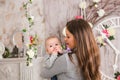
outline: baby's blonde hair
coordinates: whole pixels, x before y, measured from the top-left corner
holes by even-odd
[[[54,38],[58,39],[59,43],[61,44],[61,43],[60,39],[56,36],[48,36],[50,37],[46,38],[45,42],[45,46],[46,48],[46,44],[48,40]]]

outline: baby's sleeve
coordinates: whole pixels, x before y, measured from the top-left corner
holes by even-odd
[[[51,68],[57,58],[57,53],[55,54],[53,53],[52,55],[48,57],[45,61],[45,67],[47,68]]]
[[[41,70],[41,74],[40,72],[41,77],[45,78],[49,78],[55,75],[62,73],[67,72],[67,63],[65,55],[64,54],[62,55],[56,59],[54,63],[51,68],[42,67]]]

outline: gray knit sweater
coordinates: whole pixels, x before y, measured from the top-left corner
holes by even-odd
[[[46,78],[50,78],[55,75],[57,75],[58,79],[59,80],[84,80],[80,70],[79,69],[77,63],[77,59],[75,54],[72,54],[73,60],[73,61],[72,63],[68,56],[68,54],[63,54],[63,55],[57,58],[54,63],[52,67],[50,68],[42,67],[41,71],[41,75],[40,73],[41,77]]]

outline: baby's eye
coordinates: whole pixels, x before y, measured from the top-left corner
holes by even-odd
[[[48,46],[51,47],[52,47],[52,45]]]
[[[54,44],[57,46],[59,44]]]

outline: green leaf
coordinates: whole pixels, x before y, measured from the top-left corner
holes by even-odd
[[[23,4],[23,8],[26,9],[27,9],[27,3],[25,4]]]
[[[114,73],[114,74],[115,77],[113,78],[117,79],[117,78],[120,74],[120,72],[116,71],[118,72]]]
[[[11,57],[10,56],[10,52],[8,48],[6,47],[5,46],[5,51],[3,55],[1,55],[5,58]]]
[[[32,5],[32,0],[30,0],[29,1]]]
[[[101,47],[104,45],[101,43],[100,46]]]
[[[114,40],[115,39],[114,36],[109,36],[108,39],[110,40]]]
[[[106,29],[110,27],[108,25],[104,25],[103,23],[103,27]]]
[[[24,29],[21,31],[25,32],[28,30]]]

